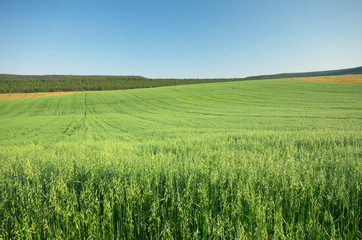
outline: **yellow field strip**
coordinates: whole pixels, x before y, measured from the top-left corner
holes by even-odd
[[[22,98],[41,97],[48,96],[64,95],[71,94],[82,93],[91,92],[89,91],[71,91],[69,92],[46,92],[28,93],[10,93],[0,94],[0,100],[4,100]]]
[[[347,75],[329,76],[309,77],[303,77],[291,78],[275,79],[278,80],[290,80],[309,81],[314,81],[329,82],[348,83],[362,83],[362,74],[356,74],[354,75]]]

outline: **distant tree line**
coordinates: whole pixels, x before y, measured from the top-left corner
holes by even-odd
[[[249,80],[264,79],[273,79],[286,78],[307,77],[331,76],[342,75],[362,74],[362,67],[358,67],[354,68],[336,70],[322,71],[311,72],[291,73],[285,73],[269,75],[252,76],[245,78]]]
[[[19,93],[42,92],[74,91],[89,91],[112,90],[130,89],[139,88],[148,88],[166,86],[181,85],[201,83],[223,82],[230,81],[239,81],[244,79],[236,79],[238,78],[230,79],[225,78],[219,79],[151,79],[139,76],[91,76],[69,75],[20,75],[0,74],[0,93]]]

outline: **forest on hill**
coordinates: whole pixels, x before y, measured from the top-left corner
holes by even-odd
[[[345,75],[362,74],[362,66],[360,67],[352,68],[335,70],[321,71],[310,72],[292,73],[286,73],[267,75],[252,76],[245,78],[250,80],[255,79],[272,79],[285,78],[306,77],[330,76]]]
[[[151,79],[139,76],[107,76],[63,75],[22,75],[0,74],[0,93],[19,93],[42,92],[78,91],[89,91],[112,90],[132,89],[139,88],[147,88],[167,86],[182,85],[201,83],[223,82],[230,81],[239,81],[243,79],[229,79],[225,78],[211,79]]]
[[[124,89],[149,88],[167,86],[184,85],[202,83],[225,82],[248,80],[267,79],[289,78],[302,77],[329,76],[339,75],[362,74],[362,67],[336,70],[313,72],[295,73],[287,73],[268,75],[253,76],[245,78],[190,78],[186,79],[164,78],[153,79],[140,76],[122,76],[100,75],[26,75],[4,74],[0,74],[0,93],[21,93],[44,92],[82,91],[120,90]]]

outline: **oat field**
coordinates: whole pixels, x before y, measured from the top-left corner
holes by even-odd
[[[5,100],[0,100],[0,239],[362,239],[362,84],[273,80],[214,83],[132,90],[93,92],[54,96]]]

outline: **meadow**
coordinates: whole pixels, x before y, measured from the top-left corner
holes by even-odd
[[[362,239],[362,84],[273,80],[212,83],[130,90],[92,92],[67,95],[5,100],[0,100],[0,239]]]

